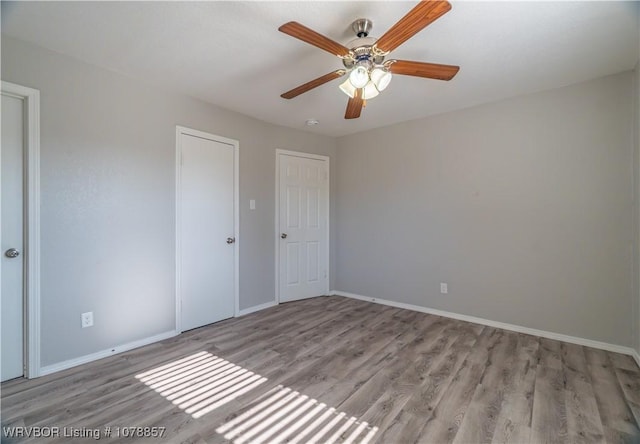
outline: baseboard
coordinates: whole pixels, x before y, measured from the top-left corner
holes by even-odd
[[[173,337],[179,334],[176,330],[163,333],[147,338],[114,347],[94,353],[65,361],[40,368],[40,376],[44,376],[53,373],[64,370],[100,359],[147,345],[166,339]]]
[[[262,310],[278,305],[276,301],[271,301],[266,303],[251,307],[241,310],[236,314],[236,317],[242,316]]]
[[[466,315],[425,307],[377,298],[368,297],[351,293],[339,291],[332,291],[330,294],[396,307],[440,316],[507,330],[546,338],[604,350],[633,356],[640,367],[640,358],[637,351],[632,348],[573,336],[505,323],[472,316]]]

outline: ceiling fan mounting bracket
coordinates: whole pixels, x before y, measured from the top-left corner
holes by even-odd
[[[372,28],[373,24],[371,20],[365,18],[361,18],[356,20],[352,23],[352,28],[355,33],[359,38],[368,36]]]

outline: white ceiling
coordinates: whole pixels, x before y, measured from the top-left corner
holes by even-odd
[[[344,44],[355,37],[349,27],[355,18],[365,17],[374,21],[372,36],[379,36],[413,7],[417,2],[390,1],[308,2],[2,2],[2,33],[80,59],[92,64],[150,82],[268,122],[334,136],[349,134],[522,94],[553,88],[632,69],[638,58],[638,2],[452,2],[453,9],[392,53],[392,58],[461,65],[460,73],[449,82],[396,75],[388,89],[368,103],[359,120],[343,119],[347,98],[338,88],[340,81],[334,81],[289,101],[278,97],[281,93],[342,66],[338,58],[277,31],[278,26],[292,19]],[[309,117],[320,120],[318,127],[306,127],[304,123]]]

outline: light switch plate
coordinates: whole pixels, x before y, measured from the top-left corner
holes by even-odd
[[[256,206],[255,204],[255,200],[253,199],[252,198],[249,202],[249,206],[250,210],[255,210]]]

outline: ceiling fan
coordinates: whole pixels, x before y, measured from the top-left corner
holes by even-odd
[[[344,69],[339,69],[308,82],[282,94],[283,98],[290,99],[349,73],[347,80],[339,87],[349,98],[344,119],[352,119],[360,117],[361,111],[367,100],[376,96],[388,86],[393,74],[444,80],[451,80],[459,70],[458,66],[392,59],[385,61],[385,57],[403,43],[450,10],[451,6],[447,0],[423,0],[378,39],[368,37],[373,23],[367,19],[359,19],[352,23],[352,28],[358,37],[345,46],[314,31],[295,21],[289,22],[280,27],[279,31],[324,50],[342,59]]]

